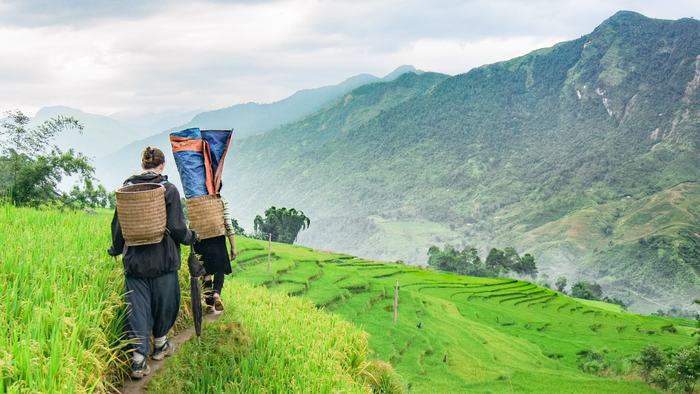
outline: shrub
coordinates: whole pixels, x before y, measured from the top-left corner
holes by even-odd
[[[581,370],[588,373],[593,374],[600,374],[608,369],[609,369],[609,364],[605,358],[604,354],[596,351],[590,350],[584,350],[577,353],[578,359],[578,365]]]
[[[640,372],[643,378],[649,383],[656,384],[659,388],[689,393],[693,392],[700,376],[700,346],[695,346],[682,348],[675,352],[666,354],[655,346],[651,345],[641,350],[640,356],[635,361],[640,367]]]
[[[687,393],[692,393],[700,376],[700,347],[692,347],[680,349],[669,361],[664,369],[664,373],[669,383],[670,389],[681,391]]]
[[[642,376],[647,382],[651,381],[652,374],[663,367],[666,361],[666,356],[656,345],[650,345],[644,348],[643,348],[639,356],[635,361],[640,367]]]
[[[370,388],[372,393],[379,394],[388,394],[403,393],[404,391],[403,386],[399,377],[396,373],[391,365],[385,362],[375,360],[369,362],[362,374],[365,384]]]
[[[602,290],[600,285],[594,282],[581,281],[574,284],[571,289],[571,294],[573,297],[591,300],[600,300],[602,296]]]

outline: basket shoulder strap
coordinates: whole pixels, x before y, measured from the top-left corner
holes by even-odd
[[[163,186],[165,187],[166,184],[170,182],[166,179],[161,177],[161,179],[158,183]],[[164,232],[165,236],[170,236],[171,234],[170,230],[166,227]]]

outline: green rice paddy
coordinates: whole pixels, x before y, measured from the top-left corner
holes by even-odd
[[[379,263],[346,256],[323,253],[281,244],[272,244],[273,260],[268,274],[266,253],[248,260],[235,275],[238,279],[264,285],[273,291],[299,296],[311,300],[319,309],[339,315],[367,331],[373,356],[391,363],[402,377],[405,387],[411,392],[654,392],[651,388],[635,376],[632,360],[643,346],[653,342],[663,348],[680,346],[692,342],[693,321],[626,314],[614,305],[575,299],[525,281],[468,277],[436,272],[405,265]],[[601,376],[586,373],[579,368],[580,358],[587,350],[604,354],[609,369]],[[242,260],[265,249],[267,244],[258,240],[240,239],[238,246]],[[397,325],[393,323],[393,294],[397,280],[400,287]],[[235,296],[228,303],[236,303]]]
[[[634,393],[655,391],[638,378],[632,360],[643,346],[653,343],[663,348],[677,347],[692,342],[693,321],[629,314],[607,304],[578,300],[524,281],[457,276],[398,264],[385,264],[289,245],[273,244],[270,272],[267,268],[267,243],[239,237],[239,256],[234,274],[228,278],[223,296],[227,309],[223,319],[206,327],[201,342],[189,342],[166,366],[149,388],[153,392],[332,392],[378,392],[393,385],[391,370],[374,358],[391,364],[399,374],[404,391],[420,393],[487,392],[558,392]],[[0,205],[0,392],[106,392],[118,387],[127,359],[120,336],[123,283],[121,266],[106,255],[111,213],[41,211]],[[602,354],[608,367],[601,375],[590,374],[578,368],[583,356],[591,351]],[[183,309],[177,328],[190,325],[185,267],[181,272],[183,288]],[[393,294],[398,280],[399,286],[398,322],[393,322]]]

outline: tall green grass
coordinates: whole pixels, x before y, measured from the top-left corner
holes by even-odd
[[[119,380],[119,371],[123,363],[123,343],[119,341],[123,314],[122,299],[123,287],[122,268],[104,252],[109,244],[108,229],[104,214],[101,218],[81,212],[40,211],[6,206],[0,208],[0,392],[98,392],[107,390]]]
[[[255,287],[238,280],[230,280],[224,293],[228,308],[222,319],[206,327],[200,341],[193,340],[185,344],[176,356],[167,361],[166,368],[148,385],[149,392],[162,393],[228,393],[251,392],[292,393],[321,393],[340,392],[344,393],[381,392],[377,387],[394,388],[394,392],[400,392],[401,387],[391,369],[368,360],[368,343],[365,333],[336,315],[330,315],[318,310],[308,301],[272,292],[260,287]],[[390,381],[381,383],[382,379]]]
[[[0,205],[0,376],[0,393],[66,393],[111,392],[119,386],[128,368],[127,342],[121,337],[124,315],[124,285],[122,264],[105,254],[110,242],[109,225],[112,212],[102,211],[95,214],[74,211],[36,210]],[[153,385],[155,391],[184,392],[241,392],[264,386],[268,392],[367,392],[372,387],[400,387],[392,368],[368,361],[367,338],[363,332],[339,317],[321,313],[309,302],[230,280],[225,298],[237,300],[229,308],[226,320],[206,329],[202,341],[188,343],[182,351],[168,363],[169,369]],[[184,264],[180,272],[182,306],[173,332],[191,325],[188,271]],[[294,268],[295,261],[275,259],[274,268],[268,279]],[[290,276],[290,280],[304,280],[318,273],[318,266],[306,267]],[[314,256],[312,250],[299,248],[298,256]],[[234,318],[243,322],[243,327],[233,323]],[[183,256],[190,251],[183,248]]]

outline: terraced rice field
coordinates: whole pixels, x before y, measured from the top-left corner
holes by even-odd
[[[188,343],[176,357],[169,360],[151,388],[155,392],[248,392],[252,381],[261,392],[328,392],[366,392],[368,387],[393,387],[393,383],[376,386],[376,358],[393,364],[408,392],[424,393],[485,392],[564,392],[627,393],[654,392],[637,378],[631,361],[643,346],[654,342],[662,348],[677,347],[692,342],[693,321],[627,314],[610,305],[577,300],[521,280],[465,277],[394,264],[385,264],[283,244],[273,244],[271,267],[267,269],[267,243],[241,237],[235,275],[229,277],[223,296],[228,309],[221,324],[207,326],[201,343]],[[2,206],[0,210],[0,277],[5,285],[0,294],[0,392],[105,392],[118,387],[128,358],[119,339],[123,309],[122,268],[105,254],[111,213],[101,211],[94,215],[77,212],[40,211]],[[610,367],[604,376],[591,375],[579,369],[579,356],[591,350],[601,353]],[[188,279],[185,267],[181,272],[183,295],[181,315],[176,327],[190,326]],[[398,321],[393,324],[393,295],[396,282],[400,283]],[[367,343],[361,329],[370,335]]]
[[[236,277],[242,280],[264,285],[274,291],[307,298],[320,308],[339,315],[365,329],[370,335],[370,345],[375,357],[389,362],[396,368],[410,392],[654,392],[651,388],[634,376],[631,359],[647,344],[656,343],[663,348],[688,344],[691,340],[692,322],[687,320],[658,318],[625,313],[607,304],[578,300],[528,282],[511,279],[465,277],[396,264],[382,264],[341,255],[323,253],[281,244],[273,244],[271,271],[267,273],[266,243],[243,238],[239,243],[240,265]],[[611,368],[605,377],[585,373],[579,367],[580,355],[590,350],[602,353]],[[398,280],[400,286],[398,323],[393,323],[393,289]],[[678,329],[675,334],[664,328],[670,325]]]

